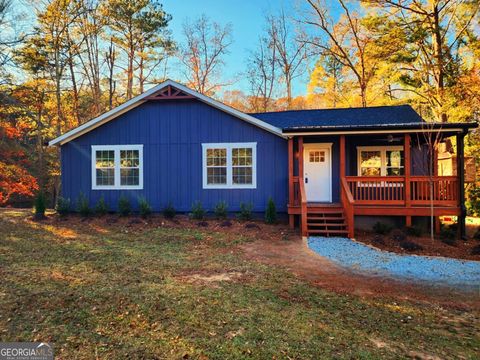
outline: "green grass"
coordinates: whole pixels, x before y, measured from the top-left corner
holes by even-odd
[[[230,359],[279,359],[360,358],[367,359],[409,357],[414,352],[448,358],[458,357],[475,358],[480,349],[478,313],[440,308],[432,305],[383,300],[363,300],[354,296],[340,295],[322,290],[298,279],[285,270],[260,264],[244,258],[235,246],[251,239],[239,237],[234,239],[204,229],[198,230],[160,228],[136,231],[113,224],[99,228],[86,223],[70,226],[68,222],[51,224],[26,222],[23,215],[11,211],[0,213],[0,341],[48,341],[53,343],[58,358],[71,359],[157,358]],[[231,274],[230,281],[207,281],[210,275]]]

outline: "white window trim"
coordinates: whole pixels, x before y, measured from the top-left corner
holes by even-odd
[[[381,157],[381,174],[378,176],[388,176],[386,169],[387,169],[386,162],[386,151],[404,151],[404,147],[400,145],[401,146],[357,146],[357,175],[361,177],[361,151],[380,151]],[[401,176],[403,175],[398,175]]]
[[[203,189],[256,189],[256,176],[257,166],[256,152],[257,142],[251,142],[249,143],[202,143],[202,162],[203,184]],[[252,148],[252,184],[233,184],[232,148]],[[227,184],[207,184],[207,149],[227,149],[227,163],[226,167],[227,173]]]
[[[143,189],[143,145],[91,145],[91,154],[92,190],[139,190]],[[120,185],[120,150],[139,150],[139,185]],[[96,150],[107,150],[114,151],[115,155],[114,185],[96,185]]]

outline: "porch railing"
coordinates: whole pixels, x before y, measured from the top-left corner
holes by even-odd
[[[411,176],[409,181],[410,191],[406,193],[406,178],[402,176],[374,177],[366,176],[347,176],[346,179],[349,189],[357,205],[402,205],[407,203],[407,193],[411,194],[408,200],[411,205],[430,205],[433,199],[433,204],[439,206],[456,206],[458,203],[458,179],[454,176]]]

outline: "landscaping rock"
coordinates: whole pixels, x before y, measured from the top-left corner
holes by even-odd
[[[410,241],[403,241],[400,243],[400,247],[405,250],[408,251],[415,251],[422,250],[423,248],[422,246],[414,242]]]
[[[385,243],[383,236],[379,234],[375,234],[377,235],[374,235],[373,240],[374,243],[384,245]]]
[[[246,229],[260,229],[260,228],[257,224],[253,223],[247,223],[245,226]]]
[[[406,234],[401,230],[399,229],[394,229],[391,233],[391,239],[396,242],[402,242],[406,240],[407,238]]]
[[[197,226],[202,227],[208,227],[208,222],[204,221],[200,221],[202,222],[198,222],[197,225]]]
[[[223,227],[230,227],[232,226],[232,222],[227,220],[228,221],[224,221],[220,223],[220,226]]]

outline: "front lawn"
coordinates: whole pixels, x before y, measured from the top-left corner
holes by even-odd
[[[28,219],[27,211],[0,210],[0,341],[47,341],[53,343],[58,359],[118,359],[122,358],[145,359],[165,358],[218,359],[252,358],[257,359],[380,358],[437,356],[441,358],[475,358],[480,350],[480,334],[479,314],[477,310],[447,309],[428,304],[376,299],[365,299],[329,292],[297,278],[285,269],[260,264],[246,257],[237,246],[277,230],[259,223],[260,229],[239,232],[235,236],[210,222],[207,226],[183,228],[154,216],[144,228],[141,223],[98,219],[90,221],[51,219],[44,222],[34,222]],[[285,236],[284,227],[278,227],[278,237]]]

